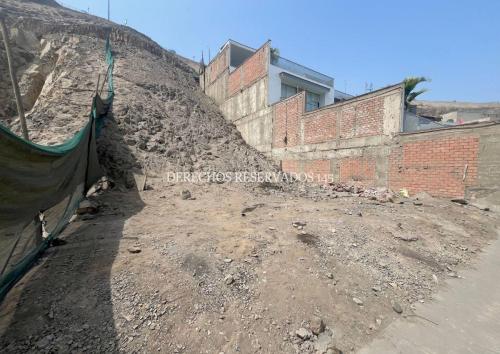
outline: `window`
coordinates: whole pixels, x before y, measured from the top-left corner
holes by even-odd
[[[320,106],[320,95],[310,92],[306,92],[306,111],[311,111],[319,108]]]
[[[292,86],[287,85],[282,83],[281,86],[281,100],[285,99],[294,95],[297,93],[297,88]]]

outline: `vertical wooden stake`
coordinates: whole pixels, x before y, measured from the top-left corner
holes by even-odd
[[[98,74],[98,78],[96,88],[95,95],[98,95],[99,93],[99,88],[100,84],[101,74]]]
[[[15,72],[13,65],[8,33],[4,20],[4,18],[1,8],[0,10],[0,28],[4,41],[6,52],[9,70],[10,75],[14,91],[18,113],[20,120],[22,129],[23,137],[27,140],[29,140],[28,130],[24,113],[24,108],[22,104],[20,92]]]

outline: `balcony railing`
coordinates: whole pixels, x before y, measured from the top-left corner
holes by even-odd
[[[277,56],[271,56],[271,64],[279,67],[283,69],[317,82],[330,87],[333,87],[333,78],[330,77],[315,71],[304,66],[296,63],[284,58]]]

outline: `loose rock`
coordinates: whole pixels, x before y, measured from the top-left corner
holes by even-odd
[[[227,285],[229,285],[233,283],[234,281],[234,277],[231,275],[229,275],[225,277],[224,280]]]
[[[325,325],[323,321],[320,317],[314,316],[310,324],[310,328],[313,334],[317,335],[323,332],[325,328]]]
[[[313,334],[311,331],[305,328],[299,328],[296,332],[296,336],[303,340],[307,340],[311,338],[312,338]]]
[[[98,212],[98,208],[96,204],[87,199],[86,199],[81,202],[77,210],[77,214],[81,215],[86,214],[94,214]]]
[[[141,248],[140,248],[137,246],[130,246],[132,247],[128,247],[127,249],[129,253],[136,254],[141,252]]]
[[[398,302],[393,302],[392,307],[395,312],[399,314],[400,314],[404,311],[403,310],[401,306]]]
[[[357,305],[362,306],[363,306],[363,301],[361,299],[354,297],[353,300]]]

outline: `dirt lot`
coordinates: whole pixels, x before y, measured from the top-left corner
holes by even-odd
[[[299,197],[272,189],[246,188],[236,184],[160,185],[153,184],[155,189],[142,192],[109,191],[95,199],[101,205],[97,214],[79,216],[63,233],[66,244],[52,248],[13,290],[0,308],[3,352],[143,352],[186,353],[331,353],[356,351],[399,316],[412,316],[412,303],[428,301],[445,278],[460,276],[461,270],[472,265],[482,249],[495,237],[494,229],[499,223],[498,215],[477,209],[427,197],[418,200],[404,199],[383,203],[342,193],[333,193],[327,198]],[[193,199],[181,199],[183,189],[190,189]]]
[[[151,181],[153,189],[139,192],[117,187],[93,199],[101,205],[97,214],[80,215],[60,236],[65,243],[50,249],[10,293],[0,306],[0,352],[58,352],[267,353],[335,353],[356,351],[399,316],[413,316],[413,303],[429,301],[446,278],[460,276],[462,269],[471,267],[484,247],[496,236],[494,229],[500,224],[498,214],[427,197],[384,203],[344,192],[292,186],[286,190],[233,184],[167,185]],[[245,143],[233,125],[226,121],[213,102],[199,90],[195,73],[175,57],[133,29],[60,7],[49,7],[31,2],[4,0],[1,5],[7,10],[14,56],[23,59],[17,68],[26,107],[31,139],[41,144],[58,144],[73,135],[86,121],[98,74],[105,70],[103,47],[109,25],[113,27],[112,45],[116,60],[114,74],[116,92],[112,115],[99,142],[100,161],[108,176],[127,187],[133,171],[277,171],[273,163]],[[0,82],[0,119],[15,131],[19,131],[9,82]],[[0,73],[6,73],[5,56],[0,48]],[[181,199],[181,190],[189,189],[193,198]]]

